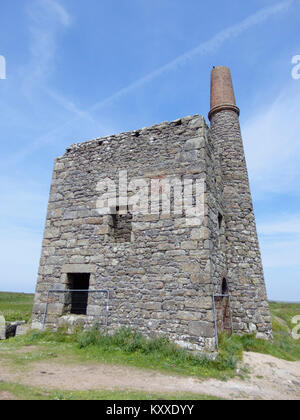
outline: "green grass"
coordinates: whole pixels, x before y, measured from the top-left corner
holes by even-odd
[[[267,354],[290,361],[300,361],[300,340],[293,339],[291,335],[291,331],[295,326],[291,321],[293,317],[300,314],[300,303],[286,303],[270,302],[270,307],[272,319],[274,341],[272,343],[257,339],[252,336],[244,336],[238,338],[242,345],[244,350]]]
[[[30,370],[33,362],[52,361],[63,364],[93,363],[97,362],[118,365],[124,365],[146,369],[151,369],[165,373],[202,378],[215,378],[223,380],[236,376],[237,372],[237,367],[242,357],[243,351],[252,351],[267,354],[291,361],[300,360],[300,341],[291,338],[291,331],[294,326],[291,321],[293,317],[300,314],[300,304],[292,304],[271,302],[270,306],[272,318],[274,338],[273,343],[257,339],[252,335],[226,337],[224,334],[220,338],[220,345],[218,358],[214,361],[181,348],[172,343],[166,337],[147,339],[140,334],[126,328],[122,328],[111,335],[100,332],[95,328],[87,331],[78,330],[69,335],[62,329],[57,332],[48,331],[44,332],[30,331],[27,335],[0,342],[0,360],[7,366],[19,372]],[[170,395],[124,390],[99,390],[79,392],[63,390],[53,390],[23,386],[19,384],[0,382],[0,391],[10,392],[16,399],[34,400],[142,400],[165,399],[169,400],[192,399],[215,399],[217,398],[191,394],[176,394]],[[0,310],[5,316],[8,321],[21,320],[29,321],[33,300],[33,295],[5,293],[0,293]],[[239,368],[239,376],[244,379],[247,375],[247,370]]]
[[[280,331],[284,329],[281,322],[278,326],[278,321],[275,320],[275,317],[277,317],[284,321],[287,325],[289,329],[293,329],[295,326],[291,321],[294,316],[300,315],[300,303],[290,303],[274,302],[270,302],[271,316],[272,314],[273,329],[276,331]]]
[[[42,388],[30,387],[12,383],[0,382],[0,393],[3,391],[8,392],[14,396],[17,400],[107,400],[111,401],[116,400],[219,400],[220,398],[198,394],[186,393],[170,394],[150,393],[127,390],[117,390],[113,391],[101,390],[79,391],[51,390]]]
[[[238,349],[241,347],[243,351],[250,351],[269,355],[289,361],[300,361],[300,340],[292,339],[291,332],[295,325],[291,322],[294,316],[300,315],[300,303],[290,303],[270,302],[270,309],[272,318],[273,334],[274,340],[271,342],[255,338],[255,335],[233,336],[227,339],[232,345],[236,345]]]
[[[34,295],[32,294],[11,293],[5,292],[0,292],[0,314],[3,314],[6,319],[6,321],[11,322],[20,320],[24,320],[27,322],[30,320],[32,309]]]
[[[57,363],[90,363],[95,362],[108,363],[116,365],[126,365],[139,368],[159,370],[163,372],[187,376],[194,376],[200,378],[208,378],[212,377],[224,380],[235,375],[235,369],[242,355],[242,348],[224,337],[222,343],[222,348],[216,361],[212,361],[202,355],[197,355],[179,347],[172,343],[166,338],[156,338],[148,340],[140,334],[126,328],[122,328],[110,336],[93,329],[68,335],[64,331],[52,332],[48,331],[44,332],[31,331],[25,336],[13,338],[0,345],[0,359],[4,360],[16,369],[26,369],[34,362],[56,359]],[[30,345],[30,352],[17,351]]]
[[[110,363],[118,365],[127,365],[142,368],[159,370],[168,373],[206,378],[212,377],[224,380],[235,375],[237,366],[242,357],[242,351],[252,351],[266,354],[292,361],[300,360],[300,341],[291,338],[291,329],[295,326],[290,322],[294,316],[300,314],[300,304],[291,304],[270,302],[274,335],[274,343],[257,339],[252,335],[227,337],[223,335],[220,339],[219,357],[214,361],[209,360],[205,357],[194,354],[177,346],[164,337],[148,340],[138,333],[124,328],[109,336],[94,329],[87,331],[78,331],[71,335],[66,335],[63,331],[55,332],[37,332],[31,331],[27,336],[15,338],[0,344],[0,356],[19,368],[25,368],[33,362],[57,358],[57,362],[77,362],[84,363],[93,362]],[[8,320],[29,319],[33,299],[32,295],[0,293],[0,309]],[[22,347],[32,345],[36,347],[29,354],[15,351]]]

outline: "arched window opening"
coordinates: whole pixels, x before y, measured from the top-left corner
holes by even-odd
[[[222,295],[227,295],[229,291],[228,286],[228,284],[226,278],[223,278],[222,285]]]
[[[232,334],[232,324],[230,304],[230,300],[228,284],[227,279],[224,277],[221,284],[221,295],[214,295],[215,319],[215,324],[216,330],[218,335],[223,331],[230,335]]]

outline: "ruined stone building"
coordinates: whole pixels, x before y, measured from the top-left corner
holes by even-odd
[[[212,70],[211,85],[211,108],[209,114],[210,128],[203,117],[196,115],[142,129],[72,145],[55,162],[34,305],[32,323],[33,328],[55,328],[66,323],[82,322],[85,327],[96,324],[111,331],[121,326],[127,326],[149,336],[158,334],[167,336],[180,345],[213,352],[217,345],[218,335],[221,330],[236,333],[256,333],[258,337],[268,338],[272,336],[271,323],[255,221],[239,121],[239,109],[236,105],[230,72],[227,67],[217,67]],[[195,182],[201,179],[203,183],[202,200],[203,214],[196,216],[183,208],[178,211],[173,188],[165,195],[170,198],[170,212],[163,212],[161,200],[164,181],[175,176],[182,181],[182,195],[185,190],[185,180],[190,180],[192,200],[194,204]],[[144,184],[155,187],[161,194],[156,203],[147,203],[148,192],[144,197],[144,212],[135,212],[133,208],[135,193],[130,186],[131,179],[142,179]],[[108,200],[114,190],[113,184],[107,194],[107,213],[98,205],[102,181],[108,179],[115,183],[117,200]],[[120,191],[120,173],[128,191],[128,197]]]

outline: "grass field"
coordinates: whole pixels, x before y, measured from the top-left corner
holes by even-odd
[[[300,303],[290,303],[270,302],[270,307],[271,311],[274,337],[274,342],[273,344],[260,340],[255,339],[253,336],[233,337],[228,341],[226,338],[221,345],[221,353],[222,351],[222,345],[227,347],[227,353],[231,343],[236,350],[242,345],[242,350],[255,351],[272,355],[276,357],[280,357],[290,361],[300,360],[300,347],[299,340],[294,340],[291,336],[291,331],[294,327],[291,321],[293,317],[300,314]],[[30,294],[0,292],[0,311],[5,317],[7,321],[25,320],[30,321],[34,295]],[[88,345],[90,352],[93,354],[92,347],[99,347],[99,339],[97,346],[95,335],[93,338],[94,342]],[[85,338],[87,342],[91,337],[90,331]],[[138,338],[134,337],[134,340],[141,340]],[[87,346],[81,345],[82,348]]]
[[[150,393],[127,390],[119,391],[96,390],[88,391],[73,391],[51,390],[40,388],[26,386],[18,384],[8,383],[0,383],[0,397],[1,395],[1,391],[11,393],[17,400],[96,400],[107,400],[111,401],[118,400],[132,400],[136,401],[157,400],[205,400],[217,400],[221,399],[211,396],[190,394],[188,393],[168,394]]]
[[[300,345],[299,340],[294,340],[291,336],[291,331],[294,327],[291,321],[293,317],[300,314],[300,303],[290,303],[270,302],[274,337],[274,342],[273,344],[260,340],[255,339],[253,336],[235,337],[221,341],[221,353],[226,360],[225,365],[232,365],[231,360],[227,360],[228,352],[235,351],[238,355],[243,350],[260,352],[293,361],[300,360]],[[5,317],[7,321],[25,320],[30,321],[34,295],[17,293],[0,292],[0,311]],[[92,342],[88,345],[90,354],[94,354],[93,348],[101,346],[94,335]],[[115,355],[119,362],[124,363],[128,359],[127,354],[124,360],[119,351],[116,353],[114,348],[110,348],[110,352]],[[159,364],[156,359],[154,362],[148,354],[147,359],[159,369],[164,364],[162,360]],[[140,365],[149,364],[144,360],[139,362],[137,357],[135,364]],[[85,337],[86,341],[91,340],[91,333],[87,332]],[[141,340],[141,338],[134,337],[133,341]],[[174,365],[178,366],[178,361],[174,361]],[[81,345],[82,349],[87,346]],[[233,350],[228,349],[233,346]],[[109,359],[114,359],[111,355]],[[228,357],[231,359],[232,354]]]
[[[198,356],[176,346],[164,338],[148,340],[139,334],[124,328],[116,332],[112,337],[93,329],[88,331],[75,331],[72,335],[68,335],[62,330],[55,333],[49,332],[38,332],[32,331],[28,335],[11,339],[0,344],[0,353],[1,359],[19,369],[26,369],[31,363],[50,360],[55,356],[59,362],[86,363],[97,362],[118,365],[124,365],[157,370],[165,373],[204,378],[215,378],[223,380],[236,376],[236,369],[244,351],[251,351],[268,354],[273,356],[291,361],[300,361],[300,340],[294,340],[291,336],[291,330],[294,326],[291,321],[294,316],[300,314],[300,304],[291,304],[270,302],[274,335],[274,343],[256,339],[253,335],[227,337],[222,335],[220,342],[220,350],[218,358],[214,361]],[[17,384],[6,384],[0,383],[0,390],[4,389],[25,400],[27,393],[36,399],[99,399],[103,398],[116,399],[151,399],[152,394],[126,392],[108,393],[103,391],[79,393],[64,391],[30,390]],[[33,299],[33,295],[0,293],[0,310],[9,321],[25,319],[29,321]],[[19,350],[25,346],[32,346],[33,350],[29,354],[24,354]],[[238,375],[245,378],[247,371],[241,370]],[[168,399],[180,398],[169,394]]]
[[[25,320],[28,322],[31,316],[34,295],[32,294],[11,293],[5,292],[0,292],[0,311],[5,317],[8,322],[12,321]]]

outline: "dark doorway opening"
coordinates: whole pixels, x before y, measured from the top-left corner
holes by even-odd
[[[225,332],[230,335],[232,332],[232,325],[231,316],[230,301],[229,290],[227,280],[223,277],[221,288],[221,295],[215,296],[216,323],[217,323],[216,327],[219,335],[220,332]]]
[[[69,309],[69,313],[74,314],[85,315],[87,314],[88,298],[88,294],[90,278],[90,273],[72,273],[68,275],[68,288],[71,290],[69,294],[68,305]]]

